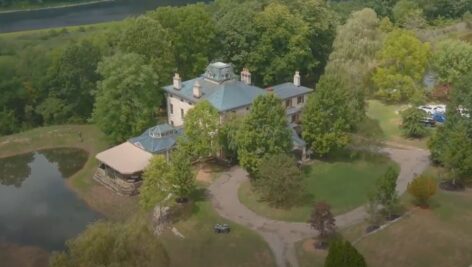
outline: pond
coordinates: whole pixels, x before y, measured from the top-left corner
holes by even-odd
[[[61,8],[40,9],[36,10],[14,12],[8,13],[0,13],[0,32],[12,32],[47,28],[89,24],[112,21],[121,20],[129,16],[133,16],[145,13],[147,11],[155,9],[161,6],[176,6],[200,2],[208,2],[208,0],[117,0],[112,1],[107,1],[84,5],[80,5]]]
[[[0,242],[12,243],[22,246],[30,246],[39,247],[48,251],[64,249],[66,240],[74,237],[85,229],[88,224],[100,218],[99,214],[91,210],[66,186],[65,179],[80,170],[87,160],[88,156],[87,152],[77,149],[63,148],[59,149],[47,150],[0,159]]]

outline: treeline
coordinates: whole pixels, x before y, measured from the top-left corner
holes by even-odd
[[[240,1],[218,0],[210,4],[196,4],[183,7],[170,7],[160,8],[137,18],[127,20],[105,31],[95,32],[88,37],[79,41],[72,39],[67,45],[51,49],[47,46],[25,46],[20,48],[0,43],[0,134],[9,134],[28,128],[52,124],[87,122],[91,119],[104,127],[118,127],[134,129],[113,139],[119,140],[140,132],[144,127],[154,124],[156,120],[156,107],[161,106],[163,101],[161,87],[170,83],[173,73],[177,71],[185,78],[191,78],[201,74],[208,63],[214,60],[233,62],[237,71],[246,66],[254,73],[253,81],[261,87],[290,80],[295,70],[301,70],[306,84],[312,86],[323,70],[329,55],[337,24],[337,16],[324,1],[314,0],[278,1],[274,0],[258,1]],[[111,103],[115,95],[106,93],[107,89],[119,91],[120,84],[135,84],[134,89],[141,82],[143,73],[152,73],[139,92],[153,97],[151,107],[148,99],[134,102],[128,98],[134,104],[127,107],[124,102],[120,103],[121,110],[128,108],[142,110],[142,115],[131,112],[110,115],[105,119],[123,123],[118,125],[103,122],[104,118],[92,115],[93,110],[104,110],[108,108],[96,106],[96,99],[101,98],[103,103]],[[41,36],[50,43],[55,38],[62,42],[65,36],[72,33],[63,30],[50,32]],[[138,61],[149,68],[149,72],[134,72],[124,64]],[[123,78],[129,72],[137,74],[128,76],[128,81]],[[128,123],[140,120],[139,125]]]
[[[336,9],[346,17],[353,11],[359,10],[366,7],[374,10],[379,16],[388,17],[393,21],[400,22],[405,18],[412,21],[419,19],[432,25],[439,23],[444,20],[461,18],[468,12],[472,12],[472,0],[396,0],[330,0],[331,4],[335,6]]]

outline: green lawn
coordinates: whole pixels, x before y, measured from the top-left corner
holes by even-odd
[[[411,205],[411,197],[405,197],[401,199],[412,213],[383,230],[367,237],[356,244],[356,248],[364,255],[369,267],[395,267],[400,266],[419,267],[468,266],[472,263],[472,254],[470,248],[472,244],[472,227],[472,211],[469,206],[472,201],[472,189],[462,192],[447,192],[441,191],[431,200],[431,209],[420,209]],[[304,241],[297,244],[297,252],[301,266],[322,266],[326,254],[306,248]],[[367,224],[364,223],[342,230],[341,234],[348,240],[353,241],[362,235]],[[426,173],[437,174],[436,168],[430,168]]]
[[[242,185],[239,191],[239,196],[242,203],[257,213],[267,217],[280,220],[295,221],[303,222],[308,220],[312,208],[312,204],[317,201],[325,201],[331,205],[334,214],[340,214],[353,209],[364,204],[367,200],[367,195],[373,188],[377,179],[383,175],[389,166],[396,166],[391,160],[383,156],[363,154],[351,159],[345,156],[328,161],[314,161],[312,165],[304,168],[304,183],[307,193],[302,199],[301,204],[289,209],[279,209],[270,207],[265,202],[260,202],[258,196],[254,192],[249,182]]]
[[[219,217],[211,207],[211,203],[207,200],[199,200],[196,204],[190,217],[179,222],[174,226],[185,236],[185,240],[177,237],[171,232],[167,232],[162,236],[162,240],[169,254],[171,261],[171,267],[219,267],[223,266],[228,267],[273,267],[275,264],[272,254],[268,246],[261,237],[254,232]],[[212,228],[215,223],[228,223],[232,230],[230,234],[215,234]]]
[[[393,142],[411,146],[415,146],[423,148],[427,148],[427,138],[419,139],[408,139],[403,136],[400,128],[401,122],[401,117],[400,112],[408,107],[407,106],[397,104],[395,105],[385,104],[377,100],[369,100],[368,102],[367,114],[369,121],[361,126],[360,134],[366,136],[379,138],[380,140]]]

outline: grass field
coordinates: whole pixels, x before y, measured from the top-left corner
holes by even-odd
[[[208,200],[200,200],[196,204],[190,217],[177,223],[175,227],[185,236],[185,240],[177,237],[171,232],[166,232],[162,237],[162,241],[167,249],[171,260],[171,267],[218,267],[222,266],[229,267],[264,267],[275,266],[272,254],[267,244],[255,233],[245,228],[221,218],[216,214]],[[228,223],[231,227],[231,234],[215,234],[212,228],[215,223]]]
[[[364,126],[364,129],[361,129],[363,135],[374,136],[382,140],[406,145],[415,146],[423,148],[427,148],[427,138],[419,139],[408,139],[403,136],[400,127],[402,122],[400,112],[408,107],[405,105],[388,105],[376,100],[369,100],[368,102],[367,115],[370,120],[369,123]]]
[[[310,215],[312,204],[316,201],[325,201],[331,205],[334,214],[340,214],[355,208],[361,205],[367,201],[367,195],[373,188],[377,179],[383,175],[389,166],[397,166],[385,156],[363,154],[354,158],[342,157],[330,161],[314,161],[312,165],[305,167],[304,172],[304,184],[307,191],[307,196],[303,198],[300,205],[289,209],[278,209],[270,207],[265,202],[260,202],[257,194],[253,191],[250,183],[248,182],[242,185],[239,191],[239,196],[242,203],[257,213],[267,217],[280,220],[295,221],[307,221]]]
[[[381,231],[368,236],[357,243],[356,247],[366,259],[369,267],[392,267],[397,266],[420,267],[467,266],[472,265],[472,253],[470,249],[472,245],[472,230],[470,226],[472,222],[472,211],[469,206],[472,201],[472,190],[469,189],[463,192],[451,192],[439,191],[437,195],[432,198],[430,210],[411,206],[411,197],[407,196],[402,198],[403,203],[408,207],[410,213],[400,220]],[[306,241],[297,244],[297,252],[301,266],[322,266],[326,253],[315,251],[306,246]],[[341,234],[348,240],[353,241],[359,238],[364,232],[367,224],[363,223],[343,230]],[[438,169],[431,167],[425,173],[438,175]]]

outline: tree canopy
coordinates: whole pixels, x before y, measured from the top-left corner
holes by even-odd
[[[465,75],[472,72],[472,44],[463,41],[447,39],[439,43],[437,47],[432,60],[434,69],[438,74],[440,81],[444,83],[451,84],[460,79]]]
[[[119,53],[113,56],[105,58],[98,66],[98,71],[103,78],[98,84],[98,88],[95,93],[96,100],[93,115],[93,120],[100,128],[105,133],[115,142],[119,142],[138,134],[149,127],[155,124],[155,110],[159,105],[163,98],[162,93],[156,90],[158,77],[150,65],[146,65],[143,57],[137,54],[125,54]]]
[[[334,240],[330,245],[328,255],[325,261],[324,267],[366,267],[367,265],[363,256],[353,247],[349,241],[345,240]]]
[[[397,29],[388,34],[383,47],[378,54],[378,59],[381,65],[375,72],[372,78],[377,90],[377,95],[389,101],[400,101],[408,99],[414,96],[423,95],[421,84],[431,52],[429,43],[422,43],[412,32]]]
[[[238,152],[240,163],[251,175],[256,176],[263,157],[268,155],[288,152],[292,149],[291,135],[284,108],[280,100],[272,93],[270,94],[258,96],[253,103],[250,112],[245,118],[237,134]]]
[[[139,201],[140,206],[146,210],[151,209],[161,200],[167,196],[165,195],[171,192],[170,175],[170,167],[166,160],[163,156],[157,155],[152,158],[149,164],[144,171],[143,176],[143,183],[140,188]]]
[[[349,134],[352,124],[352,114],[350,108],[350,95],[343,80],[336,76],[327,74],[323,76],[320,81],[314,94],[310,95],[302,114],[301,121],[303,128],[302,136],[307,143],[308,147],[318,154],[323,156],[337,149],[342,148],[348,144],[350,138]]]

